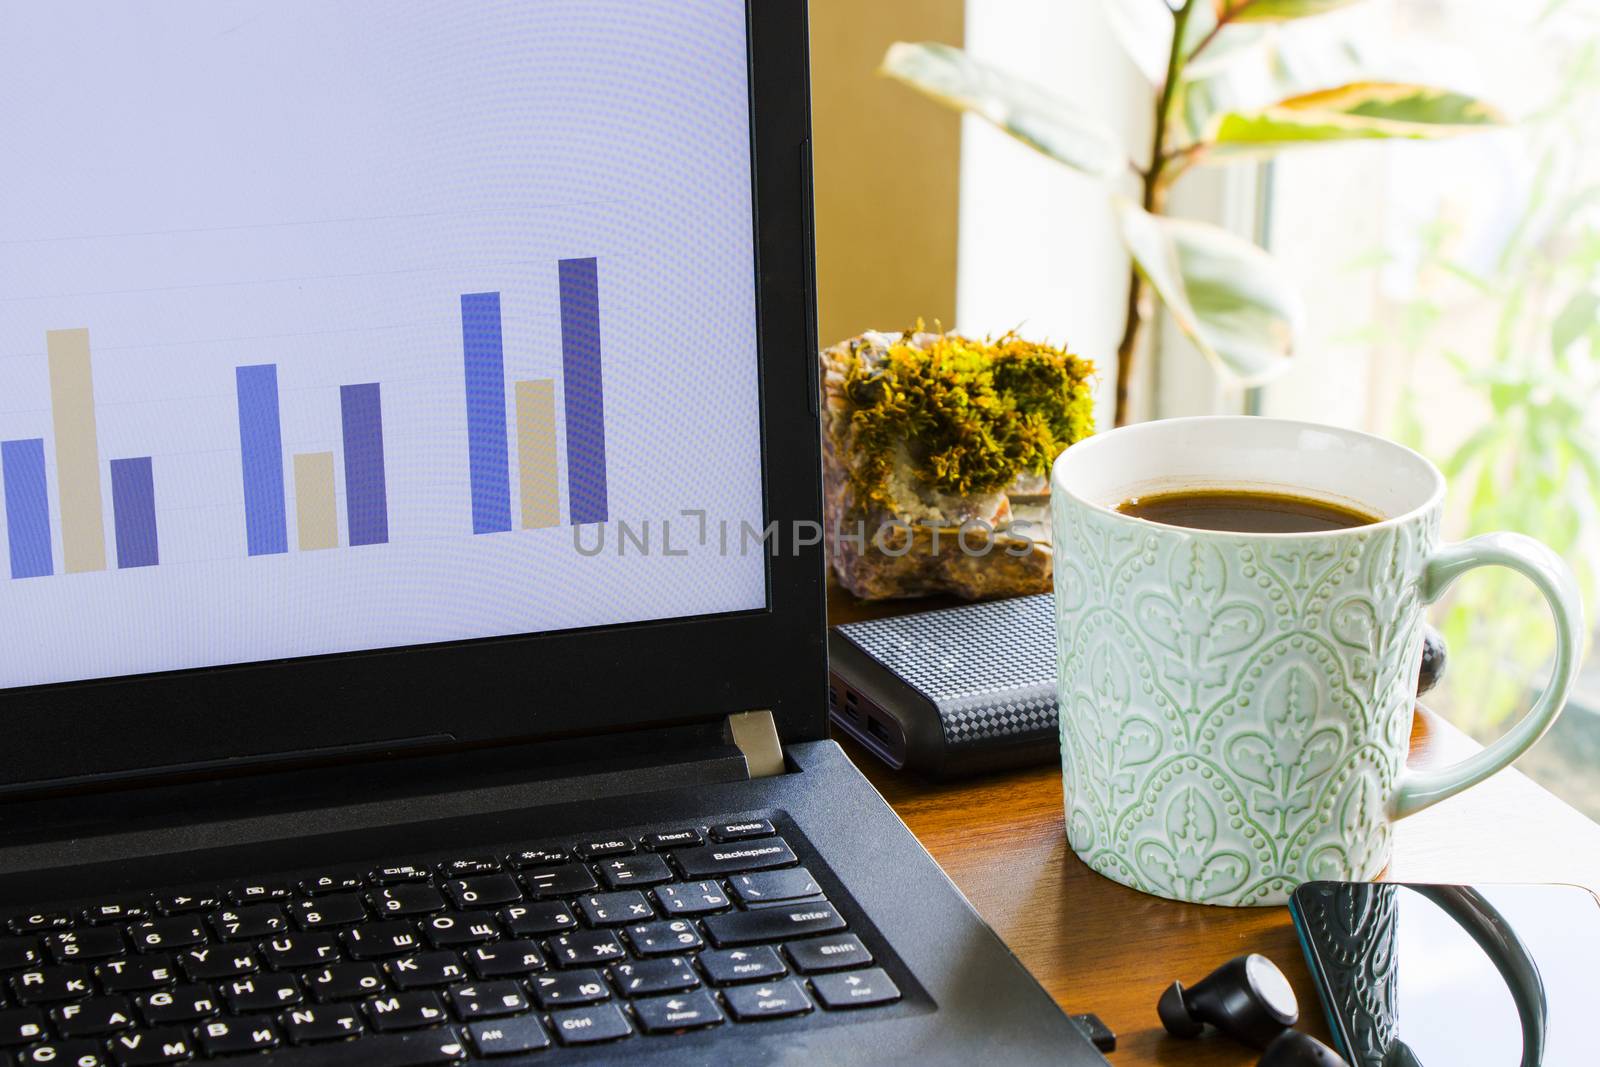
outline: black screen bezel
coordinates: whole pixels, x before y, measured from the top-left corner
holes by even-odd
[[[780,550],[767,556],[766,610],[271,662],[0,691],[0,793],[27,793],[42,787],[287,762],[361,752],[565,737],[710,720],[753,708],[771,709],[785,742],[826,736],[823,554],[821,546],[788,536],[797,521],[821,521],[810,185],[807,23],[804,0],[747,0],[761,419],[765,517],[781,529]]]

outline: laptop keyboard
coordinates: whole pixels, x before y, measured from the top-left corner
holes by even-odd
[[[499,854],[470,854],[151,894],[10,916],[0,942],[0,1054],[23,1064],[131,1067],[236,1057],[287,1048],[299,1053],[290,1062],[345,1063],[358,1051],[365,1062],[421,1065],[518,1054],[611,1042],[655,1040],[668,1035],[886,1006],[902,998],[879,957],[829,900],[785,838],[765,819],[636,834],[605,834]]]

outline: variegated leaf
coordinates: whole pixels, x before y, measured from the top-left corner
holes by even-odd
[[[975,59],[962,50],[945,44],[896,42],[886,53],[879,72],[905,84],[954,109],[974,113],[1036,150],[1089,175],[1103,178],[1121,172],[1127,160],[1114,135],[1095,119],[1051,91]]]
[[[1285,279],[1280,265],[1262,249],[1218,227],[1194,221],[1155,216],[1120,197],[1113,198],[1122,236],[1139,271],[1155,291],[1185,334],[1222,374],[1237,384],[1261,384],[1285,370],[1304,318],[1299,297]]]
[[[1358,3],[1362,0],[1212,0],[1212,6],[1218,20],[1233,22],[1270,22],[1283,21],[1321,14]]]
[[[1438,87],[1392,82],[1354,82],[1343,86],[1294,96],[1267,107],[1249,111],[1228,111],[1213,117],[1204,140],[1211,143],[1211,154],[1231,157],[1274,152],[1328,142],[1369,139],[1439,139],[1503,126],[1505,119],[1498,110],[1477,98]]]

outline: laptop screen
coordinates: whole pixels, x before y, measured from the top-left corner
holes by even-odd
[[[6,162],[0,202],[0,621],[0,689],[759,609],[767,603],[763,552],[739,550],[763,524],[745,4],[740,0],[179,0],[139,4],[38,0],[0,6],[0,131]]]

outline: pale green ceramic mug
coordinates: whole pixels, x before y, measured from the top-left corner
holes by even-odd
[[[1409,449],[1371,435],[1306,423],[1247,417],[1173,419],[1121,428],[1076,444],[1056,460],[1052,485],[1060,722],[1069,845],[1095,870],[1142,891],[1181,900],[1234,906],[1280,904],[1299,883],[1312,879],[1370,880],[1390,862],[1392,823],[1502,771],[1541,737],[1561,710],[1577,670],[1584,622],[1575,579],[1556,553],[1526,536],[1496,532],[1453,545],[1439,543],[1445,484],[1436,466]],[[1457,765],[1425,773],[1405,767],[1420,660],[1423,609],[1465,571],[1483,565],[1505,565],[1527,576],[1551,603],[1557,640],[1551,680],[1522,721],[1495,744]],[[1382,516],[1375,524],[1317,533],[1249,534],[1183,529],[1121,514],[1114,508],[1131,497],[1203,487],[1292,493]]]

